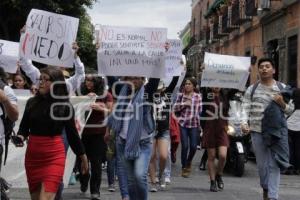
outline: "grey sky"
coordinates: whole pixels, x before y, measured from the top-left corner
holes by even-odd
[[[185,26],[190,20],[191,12],[191,0],[98,0],[98,2],[92,7],[94,8],[87,10],[92,19],[93,24],[113,25],[122,26],[131,26],[154,27],[161,27],[168,28],[168,38],[173,39],[178,37],[177,33],[182,30]]]

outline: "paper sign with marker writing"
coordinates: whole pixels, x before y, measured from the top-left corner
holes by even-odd
[[[204,59],[205,68],[202,74],[201,87],[210,87],[229,88],[233,88],[241,90],[244,90],[249,74],[249,69],[251,65],[250,61],[250,57],[246,57],[234,56],[215,54],[206,52]]]
[[[181,75],[182,70],[181,63],[180,65],[182,58],[182,43],[180,39],[168,39],[167,42],[169,44],[169,48],[167,52],[166,53],[165,61],[166,69],[166,76],[168,77],[177,76]]]
[[[0,40],[0,67],[2,67],[6,72],[11,73],[16,73],[17,69],[18,54],[19,44],[20,43],[3,40]]]
[[[130,27],[100,26],[100,30],[97,30],[98,35],[96,37],[99,42],[100,46],[98,50],[98,73],[111,76],[143,76],[147,77],[160,78],[165,76],[165,43],[167,39],[167,29],[163,28],[150,28]]]
[[[72,43],[75,42],[79,23],[79,19],[72,17],[53,13],[36,9],[32,9],[27,18],[26,25],[26,30],[24,38],[20,42],[20,52],[23,57],[45,64],[63,67],[73,67],[74,53],[72,49]]]

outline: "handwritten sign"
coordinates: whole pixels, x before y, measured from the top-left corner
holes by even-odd
[[[97,31],[97,39],[100,43],[100,47],[98,50],[98,73],[111,76],[143,76],[157,78],[165,77],[165,45],[167,34],[167,29],[163,28],[149,28],[104,26],[100,26],[100,30]]]
[[[27,18],[26,25],[26,30],[24,38],[20,42],[21,55],[29,59],[45,64],[63,67],[73,67],[73,60],[74,60],[72,48],[72,44],[76,39],[78,27],[79,19],[68,16],[53,13],[36,9],[32,9]]]
[[[167,52],[166,53],[165,61],[166,69],[166,76],[168,77],[177,76],[181,75],[182,69],[180,62],[181,62],[182,58],[182,43],[180,39],[168,39],[167,41],[169,44],[169,48]]]
[[[16,73],[17,69],[18,53],[18,51],[19,43],[4,40],[0,40],[0,67],[2,67],[6,72],[11,73]]]
[[[231,88],[235,88],[240,90],[244,90],[249,74],[249,69],[251,65],[250,62],[250,57],[244,57],[224,55],[214,54],[205,52],[204,60],[205,68],[202,75],[201,83],[201,87],[210,87]]]

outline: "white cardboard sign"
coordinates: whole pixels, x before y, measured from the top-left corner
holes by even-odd
[[[150,28],[130,27],[100,26],[100,30],[97,30],[96,40],[100,42],[100,47],[98,50],[98,73],[110,76],[141,76],[157,78],[161,78],[165,76],[165,43],[167,39],[167,29],[163,28]]]
[[[2,67],[6,72],[11,73],[16,73],[17,69],[17,65],[19,48],[19,43],[15,42],[8,41],[4,40],[0,40],[0,67]]]
[[[20,42],[20,54],[26,58],[42,63],[62,67],[73,67],[74,53],[72,49],[72,43],[75,42],[78,28],[79,20],[78,18],[62,15],[36,9],[32,9],[27,18],[26,25],[26,30],[24,38]]]
[[[208,87],[231,88],[235,88],[240,90],[244,90],[249,74],[249,69],[251,65],[250,61],[250,57],[246,57],[234,56],[224,55],[209,53],[205,52],[204,62],[205,66],[202,76],[201,83],[201,87]]]
[[[180,76],[182,71],[182,67],[180,63],[182,59],[182,43],[180,39],[168,39],[167,42],[168,42],[170,46],[167,52],[166,53],[165,61],[166,69],[166,77]]]

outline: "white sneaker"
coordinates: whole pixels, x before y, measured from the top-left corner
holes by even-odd
[[[157,192],[158,190],[156,184],[152,183],[151,182],[150,188],[150,192]]]
[[[171,184],[171,181],[169,177],[167,177],[165,178],[165,182],[167,185]]]

